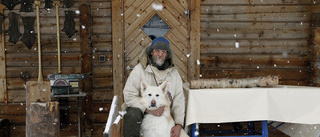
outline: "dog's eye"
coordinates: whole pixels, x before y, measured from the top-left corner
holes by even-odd
[[[158,95],[160,94],[156,94],[156,97],[160,96]]]
[[[151,96],[151,94],[148,94],[148,96]]]

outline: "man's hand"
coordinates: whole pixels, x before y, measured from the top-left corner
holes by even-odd
[[[180,133],[181,133],[182,126],[178,124],[176,124],[171,130],[171,137],[180,137]]]
[[[146,113],[151,114],[155,116],[159,116],[157,117],[161,116],[164,111],[164,106],[160,107],[159,108],[154,110],[150,110],[146,109],[145,112],[148,112]]]

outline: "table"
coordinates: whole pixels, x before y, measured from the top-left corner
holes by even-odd
[[[197,123],[222,123],[233,122],[256,121],[279,121],[291,123],[310,124],[320,124],[320,87],[296,86],[279,85],[272,87],[246,88],[226,88],[204,89],[189,89],[185,83],[184,88],[187,102],[186,115],[186,126],[188,126]]]
[[[77,97],[77,106],[75,107],[74,108],[78,109],[78,136],[80,137],[82,136],[81,131],[81,110],[82,112],[81,107],[81,100],[80,102],[81,97],[85,97],[86,95],[86,93],[84,93],[80,92],[79,94],[75,94],[61,95],[51,95],[51,97],[59,98],[64,97]],[[67,109],[72,108],[74,107],[67,107],[69,108]],[[63,109],[65,108],[61,108],[59,109]]]

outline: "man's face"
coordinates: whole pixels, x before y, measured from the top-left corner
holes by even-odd
[[[158,66],[162,66],[167,56],[167,52],[166,50],[154,49],[151,53],[154,64],[155,62]]]

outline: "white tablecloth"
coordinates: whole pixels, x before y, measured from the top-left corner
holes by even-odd
[[[265,120],[304,124],[320,124],[320,87],[294,86],[289,86],[279,85],[273,87],[251,88],[227,88],[205,89],[188,89],[186,85],[184,88],[187,100],[186,121],[186,126],[195,123],[221,123],[247,121],[258,121]]]

